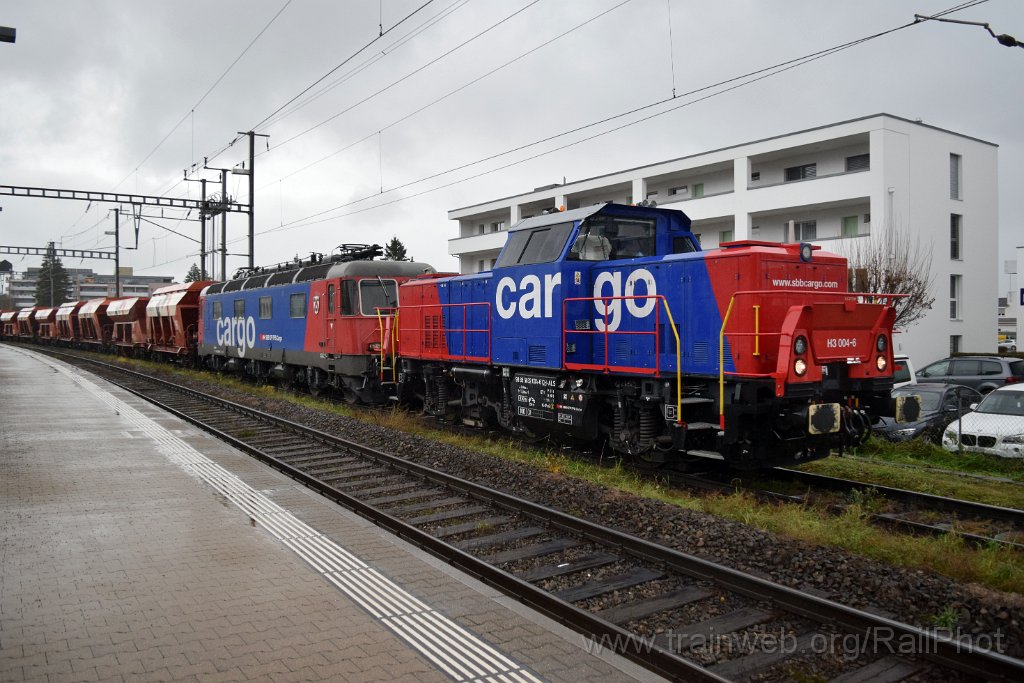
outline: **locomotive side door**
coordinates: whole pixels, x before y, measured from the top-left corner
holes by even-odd
[[[326,287],[326,291],[323,296],[324,300],[321,304],[323,308],[324,332],[324,349],[326,353],[335,355],[337,346],[336,340],[338,327],[338,285],[334,282],[329,282]]]

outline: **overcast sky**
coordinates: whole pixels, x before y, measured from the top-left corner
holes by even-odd
[[[1024,125],[1024,49],[1002,47],[981,28],[925,21],[686,107],[686,92],[910,23],[916,13],[931,15],[953,7],[956,0],[761,1],[623,0],[434,0],[407,19],[426,0],[71,1],[6,0],[0,7],[0,25],[17,28],[16,44],[0,43],[0,184],[198,198],[199,184],[180,182],[185,168],[223,149],[242,131],[254,129],[270,136],[256,144],[256,263],[268,264],[347,243],[384,242],[397,234],[415,258],[443,270],[457,267],[446,246],[457,231],[446,210],[572,180],[886,111],[998,144],[1001,259],[1024,241]],[[0,245],[37,246],[54,239],[67,248],[110,248],[111,204],[0,197]],[[196,243],[150,223],[142,223],[138,251],[125,251],[121,260],[139,273],[183,276],[199,251]],[[990,0],[948,16],[983,23],[1024,40],[1024,2]],[[430,179],[425,178],[672,97],[675,101]],[[233,167],[247,157],[247,144],[242,139],[209,161],[211,166]],[[245,252],[246,217],[234,214],[227,225],[233,253]],[[196,222],[156,221],[175,232],[198,237]],[[228,193],[246,202],[246,178],[232,175]],[[65,260],[65,265],[112,272],[111,262]],[[590,140],[581,139],[671,108],[675,110]],[[280,108],[348,59],[347,63],[285,109]],[[4,256],[20,271],[39,259]],[[133,246],[131,230],[126,229],[121,243]],[[246,259],[230,257],[229,272]]]

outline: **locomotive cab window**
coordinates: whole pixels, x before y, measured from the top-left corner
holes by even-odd
[[[335,313],[335,284],[329,284],[327,288],[327,305],[328,313]]]
[[[362,315],[377,317],[378,313],[386,315],[391,314],[390,309],[396,308],[398,304],[398,290],[397,281],[390,279],[364,279],[359,282],[360,298],[360,308]]]
[[[306,297],[305,293],[298,293],[290,295],[290,318],[304,318],[306,315]]]
[[[345,280],[341,282],[340,299],[340,309],[341,315],[356,315],[358,298],[357,287],[357,282],[353,280]]]
[[[244,299],[237,299],[233,301],[233,310],[235,318],[244,318],[245,314],[245,303]]]
[[[570,254],[571,259],[586,261],[598,261],[636,258],[656,255],[655,219],[628,219],[599,215],[587,219],[582,226]]]
[[[222,302],[218,300],[213,302],[212,315],[214,319],[220,319],[222,316]]]
[[[573,227],[573,223],[564,223],[527,230],[516,231],[511,234],[494,267],[498,268],[519,265],[527,265],[553,262],[557,260],[565,247]]]
[[[272,319],[272,298],[268,296],[259,298],[259,316],[261,320]]]

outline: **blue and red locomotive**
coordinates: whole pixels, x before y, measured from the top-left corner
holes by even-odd
[[[583,442],[605,438],[612,449],[654,464],[701,458],[720,459],[737,468],[755,468],[821,457],[831,448],[858,444],[868,435],[871,412],[890,412],[893,308],[876,297],[849,293],[846,260],[807,244],[735,242],[702,252],[684,213],[674,210],[606,204],[529,218],[514,226],[493,271],[470,275],[412,280],[401,287],[398,326],[401,395],[422,394],[426,411],[438,415],[457,413],[466,423],[495,424],[516,432],[565,436]]]

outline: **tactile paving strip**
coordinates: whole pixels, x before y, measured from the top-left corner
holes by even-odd
[[[541,679],[527,668],[516,663],[477,636],[417,599],[331,539],[318,532],[223,468],[141,412],[92,382],[73,369],[40,356],[35,358],[65,375],[113,409],[124,419],[152,439],[161,453],[184,470],[207,483],[312,567],[368,613],[454,680],[469,683],[540,683]]]

